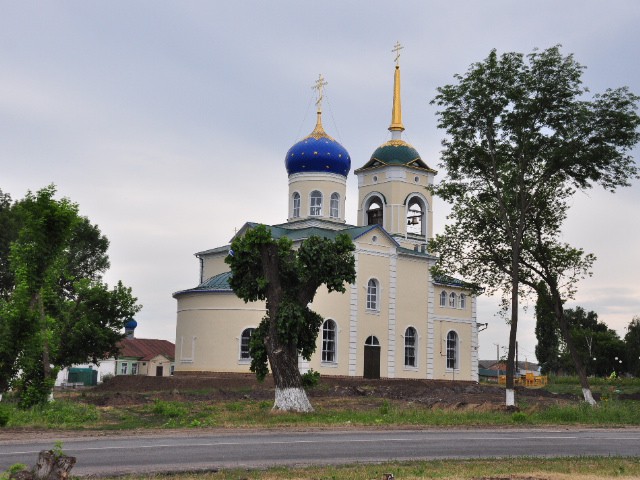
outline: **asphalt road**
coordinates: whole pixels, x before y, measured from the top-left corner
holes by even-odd
[[[524,456],[575,456],[596,455],[640,456],[640,429],[603,429],[535,430],[489,429],[457,430],[397,430],[284,432],[280,431],[258,432],[200,433],[194,430],[172,434],[135,435],[100,437],[67,438],[62,442],[65,453],[77,457],[77,463],[72,471],[72,475],[91,475],[226,468],[231,467],[257,467],[275,465],[335,464],[357,462],[377,462],[390,460]],[[0,472],[15,463],[34,464],[40,450],[53,448],[54,440],[0,441]]]

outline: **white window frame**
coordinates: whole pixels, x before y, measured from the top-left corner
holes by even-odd
[[[378,279],[372,278],[368,280],[366,288],[367,293],[366,298],[366,310],[378,312],[380,309],[380,285]]]
[[[137,362],[133,362],[131,365],[131,375],[137,375],[138,373],[138,364]]]
[[[417,353],[418,347],[418,333],[416,328],[412,326],[408,326],[405,330],[404,335],[404,367],[408,369],[416,369],[418,366],[418,357]],[[408,357],[407,353],[409,349],[413,351],[413,364],[407,362]],[[412,339],[412,344],[410,345],[407,343],[408,339]],[[410,328],[412,331],[412,335],[408,335]]]
[[[315,190],[310,193],[309,215],[314,217],[318,217],[322,216],[323,198],[322,192]]]
[[[459,370],[459,342],[460,344],[459,336],[455,330],[451,330],[447,333],[446,340],[446,370]]]
[[[460,293],[458,297],[458,305],[460,309],[465,309],[466,307],[466,294],[462,293]]]
[[[121,362],[120,367],[120,375],[128,375],[128,362]]]
[[[253,327],[248,327],[243,329],[239,338],[239,358],[240,362],[249,363],[252,359],[250,355],[250,351],[249,346],[251,337],[256,329]],[[246,345],[244,341],[245,339],[245,332],[249,331],[249,334],[247,338]]]
[[[330,217],[333,218],[339,218],[340,214],[340,195],[336,192],[335,192],[331,194],[330,201]]]
[[[301,198],[299,192],[294,192],[292,196],[292,218],[299,218],[300,216]]]
[[[448,295],[446,291],[447,290],[442,290],[440,294],[440,307],[446,307],[447,305],[447,301]]]
[[[454,308],[456,308],[457,304],[457,297],[455,292],[451,292],[449,295],[449,307]]]
[[[337,324],[333,319],[326,319],[322,326],[322,352],[321,357],[322,363],[329,364],[337,364],[337,333],[338,329]],[[334,338],[328,338],[331,333]]]

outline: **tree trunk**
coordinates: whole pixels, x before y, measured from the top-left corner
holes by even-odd
[[[508,354],[507,360],[506,379],[505,401],[506,407],[515,407],[515,394],[514,385],[515,368],[514,361],[517,336],[519,297],[518,299],[519,279],[519,249],[515,246],[512,251],[511,282],[511,319]]]
[[[280,281],[279,274],[278,254],[277,245],[271,244],[262,249],[261,254],[264,271],[268,283],[267,292],[267,308],[269,323],[269,332],[264,341],[276,388],[273,410],[304,412],[312,412],[313,410],[302,384],[302,380],[298,367],[298,357],[295,345],[284,345],[279,338],[277,324],[278,313],[284,294]]]
[[[76,457],[64,455],[58,455],[51,450],[44,450],[39,453],[38,461],[32,470],[24,470],[13,474],[8,478],[11,480],[68,480],[70,472],[76,462]]]
[[[562,301],[558,291],[555,285],[550,285],[550,289],[553,300],[554,313],[558,321],[563,338],[568,348],[574,363],[581,384],[584,400],[592,406],[596,405],[596,402],[592,395],[585,368],[575,347],[572,335],[565,315]]]

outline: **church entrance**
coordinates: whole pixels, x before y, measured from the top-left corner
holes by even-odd
[[[163,366],[156,366],[156,376],[163,376]]]
[[[380,379],[380,364],[381,346],[376,336],[370,336],[365,340],[364,353],[364,370],[363,377],[369,379]]]

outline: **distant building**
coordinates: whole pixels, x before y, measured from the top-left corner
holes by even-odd
[[[97,370],[97,383],[101,383],[105,376],[126,375],[167,376],[173,375],[175,363],[175,345],[167,340],[135,338],[134,333],[137,323],[134,319],[130,319],[125,326],[126,337],[118,343],[120,354],[116,357],[104,359],[98,365],[91,363],[75,365],[71,368],[66,368],[60,371],[56,380],[56,386],[61,386],[73,381],[69,371],[84,369]]]

